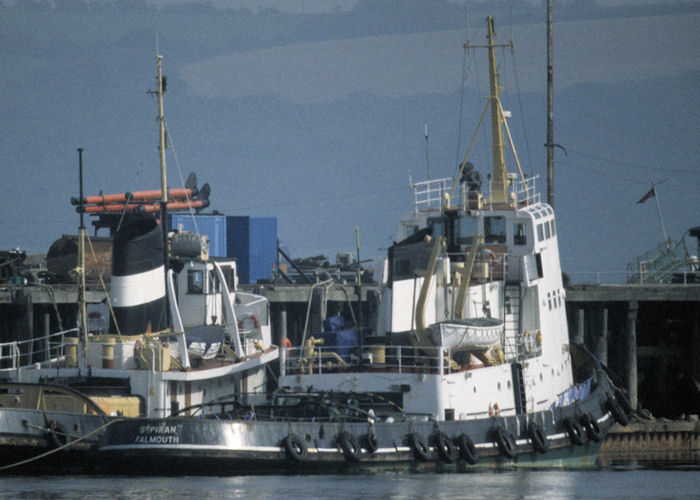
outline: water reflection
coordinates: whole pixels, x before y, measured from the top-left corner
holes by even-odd
[[[245,476],[221,478],[215,477],[96,477],[84,476],[22,477],[5,477],[0,480],[0,496],[4,498],[107,498],[159,500],[193,499],[198,500],[229,498],[264,500],[317,498],[335,500],[409,499],[448,500],[475,498],[525,499],[580,499],[697,498],[700,466],[666,470],[649,470],[630,467],[580,471],[552,470],[517,470],[497,472],[471,472],[460,474],[430,474],[380,473],[367,475],[289,476]]]

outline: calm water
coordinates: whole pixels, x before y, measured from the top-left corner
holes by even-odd
[[[381,473],[369,475],[317,476],[256,476],[221,478],[184,477],[176,478],[154,477],[116,477],[61,476],[39,478],[33,477],[0,477],[0,497],[5,498],[57,498],[186,499],[251,498],[257,500],[276,499],[430,499],[496,498],[503,499],[636,499],[641,498],[696,499],[700,497],[700,470],[681,469],[654,470],[618,468],[587,471],[560,471],[556,470],[532,471],[481,472],[460,474],[405,474]]]

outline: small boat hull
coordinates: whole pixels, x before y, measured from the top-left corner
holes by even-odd
[[[430,332],[433,342],[437,345],[443,346],[457,351],[462,350],[480,350],[487,349],[500,341],[504,332],[504,325],[503,321],[491,318],[475,318],[473,319],[445,321],[434,324],[429,327]]]

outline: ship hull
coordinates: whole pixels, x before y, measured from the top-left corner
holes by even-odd
[[[219,475],[289,473],[353,473],[377,470],[436,471],[464,471],[472,469],[497,469],[517,467],[572,468],[593,467],[602,441],[615,420],[615,412],[611,411],[611,399],[613,390],[604,377],[599,375],[599,383],[587,398],[566,406],[528,414],[455,421],[433,421],[357,422],[257,420],[252,411],[248,419],[227,419],[223,412],[215,418],[181,417],[166,419],[131,419],[115,423],[107,430],[104,443],[98,453],[102,473],[155,474],[181,474],[184,469],[190,474]],[[533,436],[533,425],[542,432]],[[592,431],[585,426],[595,421]],[[467,435],[472,446],[464,443]]]

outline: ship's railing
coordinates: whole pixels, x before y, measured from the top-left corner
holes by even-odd
[[[234,306],[234,308],[238,324],[238,330],[242,340],[252,337],[260,337],[260,327],[269,324],[269,313],[268,306],[269,302],[264,298],[257,295],[241,292],[237,292],[236,297],[237,302]]]
[[[445,206],[446,196],[450,194],[454,182],[454,178],[441,178],[418,182],[412,184],[414,199],[414,213],[442,210]],[[515,174],[510,174],[510,197],[515,200],[518,207],[533,205],[541,202],[541,198],[536,189],[536,182],[539,176],[528,177],[523,180],[518,178]],[[467,191],[466,183],[459,183],[458,188],[450,200],[450,207],[455,208],[469,208],[473,209],[480,208],[480,191]],[[486,201],[485,206],[492,208],[490,193],[492,189],[492,180],[487,183],[489,194],[485,196]]]
[[[632,285],[664,285],[695,284],[700,283],[700,271],[692,270],[666,271],[653,271],[643,270],[641,274],[629,269],[626,271],[584,271],[566,272],[570,279],[570,284],[579,285],[621,284]]]
[[[359,347],[317,345],[313,347],[299,347],[283,348],[280,358],[284,369],[282,374],[315,374],[366,371],[400,373],[446,374],[462,370],[461,366],[453,360],[450,348],[399,346],[379,344],[371,345],[367,344]]]
[[[449,178],[443,178],[424,181],[412,184],[414,192],[414,212],[437,211],[441,210],[444,206],[445,200],[445,195],[450,193],[453,183],[453,179]],[[459,205],[458,200],[450,202],[454,206]]]
[[[530,205],[540,203],[541,200],[540,195],[536,190],[536,181],[539,176],[535,176],[524,179],[516,179],[513,185],[513,191],[515,194],[515,198],[519,205]]]
[[[76,328],[31,339],[2,343],[0,345],[0,371],[15,370],[22,367],[50,361],[65,357],[65,353],[66,347],[76,346],[76,344],[65,339],[70,338],[77,340],[79,330]]]

